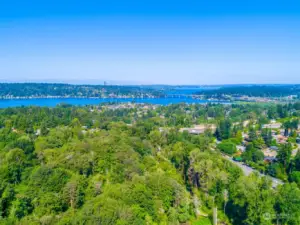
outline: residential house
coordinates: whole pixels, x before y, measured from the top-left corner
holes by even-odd
[[[274,151],[278,151],[280,149],[276,146],[272,146],[268,149],[270,149]]]
[[[246,147],[242,145],[238,145],[236,146],[239,151],[244,152],[246,149]]]
[[[281,123],[272,123],[268,124],[264,124],[262,127],[262,128],[269,129],[280,129],[282,125]]]
[[[201,124],[199,125],[194,125],[194,127],[190,128],[182,128],[178,131],[182,132],[186,131],[191,134],[195,134],[196,135],[204,133],[207,130],[212,130],[210,131],[215,132],[216,128],[216,125],[212,124]]]
[[[278,151],[275,151],[270,148],[266,149],[264,149],[263,152],[264,156],[264,160],[268,162],[272,162],[276,160],[277,152]]]

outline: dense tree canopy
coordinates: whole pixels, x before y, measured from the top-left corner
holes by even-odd
[[[129,108],[111,109],[111,105],[79,107],[64,105],[52,108],[42,107],[29,107],[0,109],[0,222],[4,224],[99,224],[103,225],[148,224],[210,224],[213,216],[213,208],[217,210],[220,223],[237,225],[268,224],[280,223],[291,225],[299,224],[299,209],[300,153],[293,157],[291,153],[293,143],[278,144],[278,157],[274,163],[264,163],[264,156],[261,149],[272,145],[273,141],[269,130],[263,130],[259,122],[263,116],[268,116],[269,109],[276,118],[281,118],[277,106],[269,105],[194,105],[179,104],[167,106],[151,106],[139,105]],[[273,189],[270,178],[257,175],[244,176],[242,170],[221,154],[220,151],[233,156],[237,151],[237,145],[242,145],[244,133],[249,135],[246,148],[241,156],[246,163],[251,163],[272,175],[285,179],[286,183]],[[180,128],[207,121],[216,124],[216,132],[209,129],[198,135],[180,131]],[[300,108],[295,104],[284,106],[290,116],[282,118],[293,122]],[[249,121],[248,125],[243,126],[243,121]],[[292,215],[289,219],[283,215]]]

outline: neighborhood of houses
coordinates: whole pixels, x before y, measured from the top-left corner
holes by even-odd
[[[276,143],[281,144],[287,143],[288,141],[288,137],[284,136],[284,130],[282,126],[282,123],[276,122],[275,120],[271,120],[269,124],[266,124],[262,125],[263,130],[264,129],[270,129],[272,133],[272,139],[276,141]],[[187,132],[191,134],[197,135],[202,134],[206,131],[216,132],[216,125],[214,124],[199,124],[189,128],[180,128],[179,132]],[[261,150],[264,154],[264,160],[267,162],[271,162],[275,160],[276,160],[277,153],[279,149],[278,146],[274,145],[275,146],[266,147]],[[246,150],[246,146],[249,138],[248,134],[243,132],[242,134],[243,140],[242,144],[236,146],[238,151],[237,155],[239,155]],[[296,143],[293,147],[292,155],[295,156],[300,148],[300,124],[299,124],[297,132],[298,135],[296,139]],[[247,120],[242,123],[243,127],[249,126],[248,125],[250,121]],[[217,144],[221,143],[217,139]],[[238,123],[233,124],[238,126]],[[161,132],[164,129],[160,129]]]
[[[137,109],[136,113],[137,117],[141,117],[146,114],[147,114],[149,110],[153,110],[157,108],[157,105],[152,105],[137,103],[124,103],[120,104],[109,104],[98,107],[91,108],[90,111],[100,111],[107,110],[130,109]],[[271,130],[272,139],[278,144],[283,144],[288,142],[288,138],[285,134],[285,129],[283,128],[283,124],[275,120],[271,120],[268,124],[263,124],[261,129],[267,129]],[[216,124],[212,123],[210,118],[208,118],[208,123],[198,124],[194,125],[191,127],[184,127],[179,129],[179,132],[188,132],[189,134],[198,135],[202,134],[206,132],[210,132],[214,133],[217,128]],[[265,147],[261,150],[264,155],[264,160],[267,162],[271,162],[276,160],[277,153],[279,149],[275,143],[274,146]],[[235,155],[241,155],[246,149],[247,144],[249,140],[249,134],[243,131],[242,136],[243,139],[242,144],[236,146],[238,153]],[[292,156],[295,156],[300,149],[300,124],[298,125],[296,143],[293,144]],[[100,130],[97,128],[90,128],[89,130],[87,126],[82,126],[82,134],[88,133],[94,133]],[[250,122],[248,119],[240,123],[238,122],[232,124],[235,126],[241,126],[245,128],[249,126]],[[162,132],[169,130],[165,127],[160,127],[158,131]],[[38,137],[41,133],[41,130],[37,129],[35,133]],[[12,127],[12,131],[17,133],[18,131]],[[160,118],[165,118],[161,114]],[[217,139],[216,144],[220,143]],[[126,125],[130,126],[133,124],[128,124]]]

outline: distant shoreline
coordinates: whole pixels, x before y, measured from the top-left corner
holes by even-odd
[[[16,97],[6,97],[0,96],[0,100],[18,100],[37,99],[146,99],[144,98],[150,99],[154,99],[167,98],[166,96],[164,97],[158,97],[152,96],[142,97],[124,96],[105,97],[100,97],[82,96],[32,96],[20,97],[22,96]]]
[[[90,105],[95,105],[109,103],[119,103],[117,104],[135,103],[161,105],[178,104],[182,103],[189,104],[207,104],[211,103],[222,104],[232,104],[232,102],[224,101],[218,101],[204,100],[188,98],[84,98],[82,97],[78,98],[71,97],[67,98],[45,98],[9,99],[0,99],[0,108],[18,107],[25,106],[33,106],[50,107],[54,107],[58,105],[63,103],[73,105],[83,106]]]

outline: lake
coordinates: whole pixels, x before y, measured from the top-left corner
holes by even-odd
[[[212,103],[229,103],[222,101],[214,101],[202,100],[190,98],[97,98],[99,99],[93,98],[52,98],[54,99],[46,98],[44,99],[40,98],[35,99],[11,99],[7,100],[7,99],[0,100],[0,108],[16,107],[25,106],[34,106],[49,107],[53,107],[61,103],[66,103],[68,104],[81,106],[88,105],[94,105],[111,102],[116,103],[126,103],[130,102],[141,103],[155,104],[164,105],[180,103],[184,102],[185,103],[195,103],[204,104],[209,102]]]

